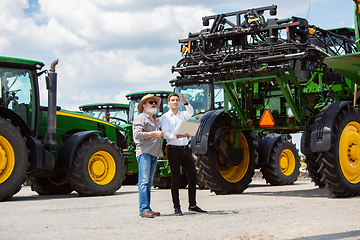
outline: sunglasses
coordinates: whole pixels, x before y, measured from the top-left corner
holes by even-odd
[[[157,101],[148,101],[148,102],[150,105],[155,104],[157,105]]]

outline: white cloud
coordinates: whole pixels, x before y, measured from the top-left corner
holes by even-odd
[[[127,94],[132,93],[129,91],[119,91],[121,92],[116,95],[115,96],[115,101],[118,102],[126,103],[128,101],[126,97]]]

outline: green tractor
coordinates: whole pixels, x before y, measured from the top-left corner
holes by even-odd
[[[360,114],[357,107],[359,94],[354,83],[360,83],[357,73],[358,69],[352,71],[352,77],[342,73],[337,67],[339,55],[354,54],[356,50],[354,29],[344,28],[325,30],[309,24],[306,19],[295,17],[281,19],[275,18],[265,19],[264,12],[268,11],[271,17],[277,15],[277,5],[203,17],[203,25],[208,26],[212,21],[212,26],[195,33],[189,33],[188,38],[179,40],[183,56],[171,70],[179,74],[173,82],[174,86],[186,86],[190,83],[200,85],[221,85],[224,91],[224,100],[223,109],[216,109],[205,112],[198,121],[200,126],[196,136],[192,137],[191,144],[193,152],[198,158],[201,177],[209,188],[217,194],[241,193],[249,186],[255,168],[260,168],[266,181],[273,185],[293,184],[298,177],[300,164],[298,152],[291,140],[291,133],[302,133],[301,151],[306,155],[307,168],[312,179],[318,187],[327,187],[334,196],[344,197],[360,195],[360,158],[357,153],[360,125]],[[355,63],[354,58],[350,63]]]
[[[129,104],[113,103],[94,103],[92,104],[87,104],[79,106],[80,112],[81,110],[83,114],[98,118],[111,123],[115,125],[125,137],[128,140],[127,130],[133,126],[129,122]],[[122,154],[124,154],[126,170],[125,174],[125,178],[122,183],[124,185],[132,185],[137,184],[138,180],[138,169],[137,162],[128,151],[127,147],[124,148]],[[128,144],[125,145],[128,146]]]
[[[68,194],[75,190],[81,196],[106,195],[113,194],[119,189],[124,178],[125,166],[121,152],[124,142],[124,138],[120,131],[112,124],[98,119],[86,116],[80,113],[63,110],[56,106],[57,76],[55,69],[57,60],[52,63],[49,72],[46,70],[40,71],[45,64],[38,61],[6,57],[0,57],[1,96],[0,101],[0,120],[1,124],[0,133],[0,201],[9,199],[20,190],[22,185],[26,181],[30,185],[32,190],[40,194]],[[44,74],[48,91],[48,107],[40,107],[39,84],[40,76]]]

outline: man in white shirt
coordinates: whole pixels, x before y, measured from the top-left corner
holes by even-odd
[[[180,101],[177,93],[171,93],[168,97],[168,103],[170,110],[162,116],[160,121],[161,131],[164,132],[164,137],[167,141],[167,154],[171,172],[171,193],[175,211],[175,215],[183,215],[180,205],[179,196],[180,168],[181,166],[189,178],[188,185],[189,211],[201,213],[208,213],[196,205],[196,183],[197,175],[191,149],[188,146],[188,140],[189,134],[182,135],[176,134],[182,122],[187,122],[194,113],[193,107],[187,102],[183,94],[181,92],[181,100],[185,106],[186,111],[178,111]]]

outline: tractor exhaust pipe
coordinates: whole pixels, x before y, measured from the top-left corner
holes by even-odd
[[[55,71],[55,67],[58,63],[59,59],[57,59],[52,62],[50,67],[50,71],[47,77],[46,78],[46,82],[48,93],[48,108],[47,129],[45,145],[45,148],[50,149],[57,148],[56,135],[56,124],[57,92],[57,74]]]

